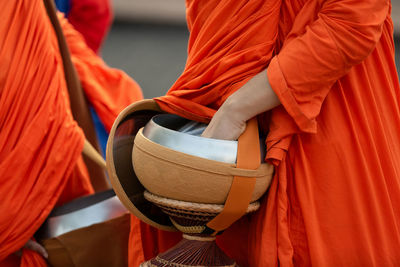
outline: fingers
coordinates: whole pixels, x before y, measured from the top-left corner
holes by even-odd
[[[35,241],[33,240],[29,240],[24,246],[25,249],[29,249],[34,251],[38,253],[43,256],[43,257],[47,259],[48,258],[48,254],[44,247]]]
[[[218,139],[227,140],[237,140],[241,133],[245,130],[246,124],[245,122],[238,122],[230,116],[224,112],[218,111],[214,116],[210,123],[207,127],[202,134],[202,137]]]
[[[241,133],[242,133],[242,129],[239,128],[229,124],[230,123],[217,123],[215,124],[210,126],[206,128],[207,129],[203,132],[202,137],[212,138],[216,139],[227,140],[237,140]]]

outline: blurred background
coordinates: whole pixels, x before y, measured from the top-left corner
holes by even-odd
[[[113,0],[114,22],[100,53],[108,65],[122,69],[132,77],[141,85],[145,98],[149,98],[164,95],[179,76],[184,67],[186,58],[186,47],[189,34],[185,22],[185,0]],[[400,74],[400,0],[392,0],[393,9],[392,15],[395,26],[396,64]]]

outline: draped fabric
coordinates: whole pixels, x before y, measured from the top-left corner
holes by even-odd
[[[71,58],[79,77],[83,89],[90,103],[94,108],[104,125],[109,132],[115,119],[124,108],[133,102],[142,99],[143,95],[140,86],[124,72],[118,69],[111,68],[85,44],[84,37],[74,29],[63,16],[59,13],[59,19],[71,54]]]
[[[188,58],[185,70],[166,96],[156,99],[163,110],[201,121],[207,121],[228,96],[255,74],[266,68],[271,86],[283,104],[258,117],[268,128],[266,160],[275,165],[275,176],[258,212],[241,218],[217,239],[220,246],[242,266],[400,266],[400,161],[400,88],[394,61],[393,27],[390,15],[391,5],[389,0],[297,0],[275,1],[187,1],[187,21],[191,35],[189,41]],[[140,260],[148,259],[175,243],[179,235],[165,242],[166,233],[149,229],[143,223],[132,220],[136,225],[131,233],[131,266],[137,266]]]
[[[47,266],[43,258],[35,252],[23,249],[21,259],[13,254],[24,246],[43,222],[55,205],[59,205],[74,198],[93,192],[81,154],[84,141],[83,132],[72,118],[62,62],[56,36],[41,0],[1,1],[0,6],[0,61],[0,193],[2,199],[0,203],[0,266]],[[109,127],[117,114],[123,109],[125,105],[141,98],[140,89],[135,82],[119,71],[108,68],[84,43],[82,37],[74,31],[66,21],[62,21],[63,28],[67,35],[67,40],[74,61],[88,97]],[[125,94],[125,98],[117,97],[117,92]]]
[[[188,46],[188,57],[184,71],[165,96],[155,99],[164,110],[173,113],[180,113],[191,119],[202,121],[208,121],[228,96],[239,88],[254,75],[265,69],[272,57],[278,33],[278,25],[280,1],[187,1],[187,22],[190,35]]]
[[[102,44],[112,23],[113,16],[112,7],[110,0],[62,0],[57,7],[64,7],[63,13],[65,9],[68,20],[76,30],[82,34],[88,47],[90,47],[95,53],[99,53]]]
[[[46,218],[64,189],[80,155],[84,139],[83,133],[73,119],[68,107],[68,99],[62,64],[58,49],[56,37],[41,1],[5,1],[0,4],[2,22],[0,28],[0,55],[1,61],[0,94],[0,187],[2,199],[0,206],[0,261],[22,247],[33,235]],[[43,261],[36,253],[24,252],[23,265]],[[90,193],[90,187],[81,189],[80,194]]]

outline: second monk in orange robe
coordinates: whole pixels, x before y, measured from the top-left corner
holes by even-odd
[[[16,257],[15,252],[21,249],[31,238],[49,214],[55,205],[61,204],[74,198],[93,192],[81,155],[84,142],[83,132],[72,118],[62,62],[56,35],[47,14],[42,0],[22,0],[20,1],[1,1],[0,6],[0,84],[0,265],[6,267],[23,266],[36,267],[47,266],[45,260],[37,253],[26,248],[22,249],[22,257]],[[60,22],[66,37],[72,60],[76,68],[87,97],[105,123],[106,127],[110,127],[117,114],[129,103],[142,98],[139,86],[123,72],[110,68],[87,47],[81,35],[75,31],[67,21],[60,16]]]

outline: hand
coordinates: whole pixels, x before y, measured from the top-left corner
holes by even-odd
[[[227,99],[216,113],[202,135],[204,137],[229,140],[237,140],[246,127],[246,121],[256,116],[261,113],[271,109],[279,105],[280,101],[275,93],[272,89],[269,83],[266,69],[256,75],[229,97]]]
[[[27,249],[32,250],[43,256],[43,257],[47,259],[48,258],[48,254],[44,247],[35,241],[33,240],[29,240],[23,247],[23,249]],[[21,251],[18,251],[17,254],[18,255],[20,256],[22,254]]]
[[[230,140],[237,140],[238,138],[245,129],[246,125],[246,121],[242,119],[240,115],[232,111],[230,106],[226,101],[215,114],[207,127],[202,134],[202,137],[213,138],[217,139]]]

